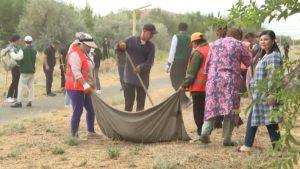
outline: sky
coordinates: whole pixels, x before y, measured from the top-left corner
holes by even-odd
[[[133,9],[150,4],[152,5],[144,9],[158,8],[165,10],[176,13],[181,13],[199,11],[203,14],[212,13],[216,16],[220,10],[220,15],[225,15],[229,13],[228,11],[232,6],[234,4],[239,0],[206,0],[208,1],[200,0],[189,0],[185,1],[173,0],[126,0],[128,1],[122,0],[87,0],[89,2],[95,13],[99,14],[102,16],[108,15],[111,11],[116,12],[120,9],[124,8],[129,9]],[[269,25],[266,21],[263,26],[269,29],[274,30],[276,34],[280,34],[290,36],[294,39],[300,39],[300,14],[295,14],[295,15],[288,17],[286,21],[283,19],[279,21],[272,21]],[[85,6],[86,0],[62,0],[67,3],[73,3],[76,7],[82,8]],[[256,0],[257,4],[259,5],[263,4],[264,0]],[[249,2],[249,0],[244,0],[245,2]],[[190,3],[184,3],[188,1]]]

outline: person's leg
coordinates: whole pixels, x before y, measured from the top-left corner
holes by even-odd
[[[68,94],[66,92],[65,97],[65,105],[70,105],[70,98]]]
[[[277,131],[279,128],[278,124],[270,124],[272,125],[267,125],[267,129],[269,134],[273,149],[275,149],[275,144],[272,142],[276,141],[279,141],[281,137],[280,134],[279,130],[277,133]]]
[[[143,87],[136,87],[137,93],[137,106],[136,111],[140,111],[144,110],[146,96],[146,92],[144,91]]]
[[[223,138],[223,145],[226,146],[233,146],[237,144],[231,140],[232,132],[234,128],[234,122],[228,117],[226,116],[224,117],[223,130],[222,134]]]
[[[248,117],[246,132],[244,144],[247,147],[252,147],[256,133],[258,127],[256,126],[251,126],[252,116],[252,108]]]
[[[225,116],[220,116],[216,117],[216,119],[214,125],[214,129],[222,128],[222,124],[224,117]]]
[[[51,89],[50,85],[51,77],[50,69],[48,70],[46,70],[45,65],[43,65],[43,69],[45,74],[46,80],[46,94],[50,94],[51,93]]]
[[[84,102],[84,106],[87,112],[86,115],[87,127],[87,131],[90,132],[95,132],[94,129],[94,125],[95,115],[92,103],[91,96],[90,94],[85,94]]]
[[[246,78],[247,70],[243,71],[241,71],[241,75],[243,79],[242,80],[242,84],[241,89],[242,97],[244,97],[244,93],[247,91],[246,82]]]
[[[193,110],[194,120],[196,124],[197,128],[197,132],[199,136],[201,136],[202,128],[204,122],[204,118],[205,102],[205,95],[194,95],[193,97],[192,95],[193,103]]]
[[[133,106],[135,98],[135,87],[134,85],[125,83],[124,85],[124,89],[125,105],[125,111],[131,111],[133,110]]]
[[[210,143],[210,141],[209,136],[215,122],[216,118],[212,118],[210,119],[206,121],[205,120],[202,127],[201,138],[201,142],[204,143]]]
[[[121,89],[125,88],[124,87],[124,78],[123,80],[124,74],[124,67],[126,66],[122,65],[118,65],[118,71],[120,80],[120,84],[122,88]]]
[[[28,101],[31,102],[34,100],[34,74],[27,74],[28,76],[28,89],[29,97]]]
[[[18,96],[17,101],[18,103],[22,103],[23,101],[23,92],[24,88],[27,83],[26,84],[26,79],[24,74],[21,74],[20,76],[18,88]]]
[[[100,82],[99,77],[99,68],[95,68],[94,70],[95,72],[95,76],[96,86],[97,90],[101,90]]]
[[[19,66],[15,66],[11,71],[12,79],[12,81],[7,94],[7,98],[17,98],[18,86],[19,79],[20,75],[19,70]]]
[[[50,93],[52,93],[52,89],[53,77],[54,68],[51,68],[50,66],[49,71],[49,85],[48,83],[49,87]]]
[[[60,68],[61,72],[61,88],[64,89],[65,87],[65,75],[63,66],[61,64]]]
[[[72,102],[73,112],[71,120],[71,129],[72,135],[73,137],[77,137],[78,135],[77,133],[78,131],[80,120],[83,110],[84,100],[84,92],[82,91],[66,90],[68,95],[70,96]]]

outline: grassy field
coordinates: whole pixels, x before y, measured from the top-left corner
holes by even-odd
[[[262,151],[255,149],[250,153],[239,153],[235,150],[243,144],[246,128],[246,124],[234,129],[233,136],[233,140],[237,141],[240,146],[232,147],[222,147],[222,129],[214,130],[211,136],[212,143],[207,145],[199,144],[191,144],[187,142],[179,141],[149,144],[141,144],[123,141],[112,141],[103,136],[103,138],[98,140],[81,141],[73,140],[69,136],[71,113],[72,109],[61,109],[63,110],[54,111],[28,119],[18,120],[0,124],[0,169],[59,169],[84,168],[91,169],[108,168],[117,169],[130,168],[147,169],[149,168],[158,169],[258,169],[263,168],[278,157],[266,157],[266,155],[271,146],[269,136],[265,127],[260,127],[257,133],[255,141],[255,145],[263,147]],[[100,76],[101,82],[103,87],[118,83],[117,69],[112,59],[102,63]],[[151,78],[155,78],[168,76],[164,71],[167,52],[160,52],[155,63],[151,73]],[[149,91],[155,104],[161,102],[174,93],[172,86]],[[183,111],[183,115],[185,127],[188,133],[192,136],[196,136],[196,128],[193,117],[192,107]],[[45,80],[41,65],[41,61],[39,61],[37,69],[35,93],[37,97],[45,96],[44,85]],[[107,99],[106,102],[120,109],[124,109],[124,97],[120,94]],[[85,136],[86,126],[85,115],[82,115],[79,133],[81,136]],[[57,67],[56,70],[54,84],[54,91],[59,91],[60,88],[59,71]],[[242,99],[241,104],[242,110],[250,104],[250,99]],[[300,135],[298,131],[299,125],[293,130],[293,134],[299,139]],[[0,81],[3,85],[3,77],[5,77],[2,68]],[[147,98],[146,104],[146,108],[152,107]],[[96,131],[102,134],[96,122],[95,127]],[[247,117],[242,113],[242,118],[246,123]]]
[[[89,169],[108,168],[116,169],[131,168],[146,169],[150,168],[157,169],[230,169],[254,169],[263,168],[273,160],[277,160],[277,157],[266,157],[267,151],[271,149],[268,133],[265,127],[260,127],[256,136],[255,145],[265,148],[261,151],[255,149],[250,154],[235,152],[238,147],[222,147],[222,132],[220,129],[213,131],[211,138],[213,143],[206,145],[199,143],[195,144],[191,144],[187,142],[179,141],[149,144],[142,144],[123,141],[112,141],[103,136],[103,138],[98,140],[81,141],[79,142],[70,138],[68,132],[70,127],[71,109],[62,109],[64,110],[54,111],[41,116],[7,123],[0,125],[0,163],[1,169],[24,169],[58,169],[85,168]],[[187,132],[193,136],[196,136],[196,127],[194,123],[191,107],[183,111],[184,122]],[[170,86],[165,88],[157,89],[150,92],[156,104],[162,101],[175,92]],[[243,145],[246,123],[240,127],[234,129],[233,135],[233,139],[238,142],[239,146]],[[116,96],[115,98],[106,100],[109,104],[121,109],[124,108],[124,98]],[[85,116],[82,115],[79,133],[81,136],[85,136],[86,126]],[[250,103],[250,99],[242,99],[241,107],[244,108]],[[96,123],[95,128],[97,132],[102,133]],[[146,108],[152,107],[147,99]],[[300,134],[295,132],[296,137],[300,139]],[[246,121],[246,116],[242,114],[243,121]]]

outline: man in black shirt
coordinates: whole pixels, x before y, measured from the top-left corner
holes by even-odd
[[[125,52],[122,52],[118,50],[118,42],[114,47],[114,49],[116,57],[116,65],[118,66],[118,70],[120,81],[121,87],[120,91],[123,91],[124,87],[124,78],[123,80],[124,71],[126,60],[126,56]]]
[[[94,68],[96,85],[97,90],[97,94],[101,94],[101,86],[99,78],[99,70],[102,57],[102,54],[100,49],[98,48],[96,48],[92,54],[94,57],[95,68]]]
[[[51,89],[52,87],[53,78],[53,74],[54,68],[56,64],[56,59],[62,58],[61,57],[61,55],[60,55],[56,57],[55,54],[56,50],[59,48],[60,44],[60,42],[56,40],[53,40],[49,46],[45,48],[44,52],[43,61],[44,59],[43,68],[46,78],[46,91],[48,96],[56,96],[56,94],[52,93]]]
[[[103,60],[110,58],[109,57],[109,51],[110,43],[107,37],[105,37],[105,38],[102,45],[103,47]]]

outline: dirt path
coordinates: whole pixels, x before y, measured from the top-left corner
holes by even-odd
[[[19,119],[31,117],[38,114],[45,113],[58,110],[64,108],[64,96],[63,94],[59,94],[55,97],[47,97],[39,99],[36,99],[33,103],[33,107],[29,108],[26,107],[27,102],[23,102],[23,107],[21,108],[11,108],[7,105],[3,106],[0,106],[0,123],[3,122],[12,121],[16,119]],[[113,85],[115,86],[103,87],[102,89],[102,93],[100,96],[105,99],[113,96],[116,95],[123,94],[120,90],[120,85]],[[169,77],[164,78],[152,79],[150,81],[150,85],[149,90],[150,90],[157,87],[171,85],[171,83]]]

